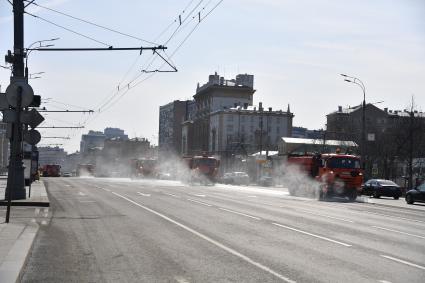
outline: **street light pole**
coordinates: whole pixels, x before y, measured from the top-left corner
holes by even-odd
[[[363,93],[362,114],[362,122],[361,141],[361,145],[362,165],[363,169],[365,169],[366,161],[365,163],[366,155],[366,109],[365,90],[365,86],[363,82],[359,79],[355,77],[346,75],[344,74],[339,74],[344,77],[345,77],[344,81],[356,84],[357,85],[362,89]]]
[[[42,40],[36,41],[29,45],[26,49],[27,50],[25,58],[25,76],[27,83],[29,78],[28,69],[28,60],[29,54],[35,49],[31,49],[35,44],[39,44],[40,45],[36,48],[42,48],[54,46],[53,44],[43,45],[41,45],[45,42],[49,42],[58,40],[61,38],[51,38],[53,39]]]

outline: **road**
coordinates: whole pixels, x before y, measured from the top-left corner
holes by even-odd
[[[425,277],[425,211],[420,205],[415,209],[370,204],[366,203],[322,202],[304,198],[291,197],[285,192],[253,187],[235,187],[226,185],[206,186],[186,186],[176,181],[132,181],[128,179],[69,178],[48,178],[47,183],[53,217],[49,224],[42,226],[35,242],[33,251],[24,270],[23,282],[275,282],[422,282]]]

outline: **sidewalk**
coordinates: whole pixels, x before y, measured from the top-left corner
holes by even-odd
[[[0,206],[0,283],[19,282],[21,277],[21,270],[24,266],[29,255],[40,225],[48,225],[50,218],[49,207],[41,207],[29,206],[36,204],[49,205],[46,189],[43,182],[36,182],[32,184],[31,198],[25,200],[19,201],[23,206],[11,206],[10,223],[5,224],[6,206]],[[4,199],[4,194],[6,183],[6,179],[0,179],[0,199]],[[28,195],[28,186],[27,193]]]

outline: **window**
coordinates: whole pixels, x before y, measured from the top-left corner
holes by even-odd
[[[245,116],[243,115],[241,115],[241,122],[245,122]]]
[[[328,159],[327,164],[329,168],[341,168],[356,169],[360,169],[360,163],[359,159],[353,158],[341,158],[336,157]]]
[[[227,115],[227,121],[233,121],[234,119],[233,115]]]
[[[276,117],[276,124],[280,124],[280,117]]]
[[[233,132],[233,125],[232,124],[228,124],[226,128],[227,132]]]
[[[280,127],[276,127],[276,133],[279,134],[280,132]]]
[[[241,125],[241,131],[242,133],[245,132],[245,126],[243,125]]]

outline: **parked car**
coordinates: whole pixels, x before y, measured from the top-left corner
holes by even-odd
[[[378,198],[382,196],[392,197],[395,199],[399,199],[399,198],[402,194],[402,192],[401,187],[392,181],[388,180],[380,179],[371,179],[364,183],[362,187],[362,193],[365,195],[373,196],[374,198]]]
[[[415,188],[410,190],[406,192],[405,201],[406,199],[407,204],[412,204],[415,202],[425,202],[425,182]]]
[[[72,173],[70,172],[64,172],[62,175],[62,177],[72,177]]]
[[[228,172],[230,173],[225,173],[221,179],[221,182],[226,184],[245,185],[249,185],[250,179],[248,174],[244,172]]]
[[[259,179],[258,184],[258,185],[268,187],[273,186],[274,184],[273,178],[269,176],[263,176]]]

